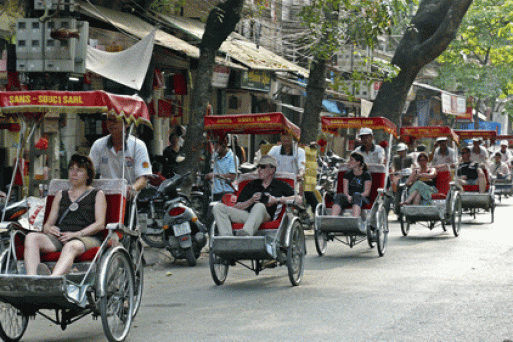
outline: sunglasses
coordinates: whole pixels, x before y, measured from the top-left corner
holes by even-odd
[[[259,165],[258,167],[261,169],[265,169],[269,167],[270,169],[271,167],[272,166],[267,164],[265,165]]]

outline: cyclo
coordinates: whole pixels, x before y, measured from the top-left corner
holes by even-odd
[[[443,230],[446,231],[446,225],[451,224],[455,236],[458,236],[461,228],[462,204],[460,191],[455,186],[452,182],[452,174],[449,166],[444,165],[438,169],[434,184],[439,192],[432,195],[433,204],[429,205],[409,205],[401,206],[401,214],[400,218],[401,230],[403,236],[407,236],[410,230],[410,224],[425,222],[425,226],[432,230],[439,221]],[[408,142],[418,139],[427,138],[447,137],[453,141],[454,149],[459,141],[458,137],[454,131],[449,127],[439,126],[423,126],[421,127],[401,127],[400,132],[401,140]],[[404,189],[402,196],[403,202],[406,198],[408,189]]]
[[[390,158],[387,158],[387,165],[375,164],[368,164],[368,169],[372,176],[372,186],[370,198],[370,203],[362,207],[362,217],[350,217],[350,210],[343,210],[342,216],[332,216],[331,211],[333,203],[333,195],[329,193],[324,194],[322,203],[317,204],[315,219],[315,244],[317,252],[321,256],[327,252],[327,242],[335,240],[352,247],[366,240],[372,249],[376,244],[379,256],[383,256],[386,250],[389,230],[388,225],[388,217],[385,206],[385,186],[389,173],[389,166]],[[389,134],[388,156],[390,155],[393,138],[398,137],[395,125],[387,119],[382,117],[370,118],[354,118],[321,116],[322,131],[338,135],[338,130],[351,128],[358,129],[366,127],[376,130],[382,130]],[[343,178],[347,169],[344,165],[338,172],[336,189],[338,194],[343,191]]]
[[[484,173],[486,181],[486,186],[484,194],[479,192],[479,185],[462,185],[464,191],[460,192],[462,205],[462,209],[468,211],[475,219],[479,208],[480,209],[489,210],[491,214],[491,223],[494,222],[495,198],[495,181],[489,173],[488,169],[485,165],[482,169]],[[492,130],[455,130],[456,134],[459,136],[460,140],[479,138],[491,140],[495,140],[497,136],[496,132]]]
[[[495,195],[499,197],[499,202],[502,196],[513,196],[513,178],[511,172],[511,160],[508,160],[507,162],[510,169],[510,174],[506,178],[502,179],[494,178],[495,190]],[[497,135],[497,141],[504,141],[508,142],[508,149],[510,144],[513,140],[513,135]]]
[[[123,179],[101,179],[93,181],[92,186],[103,190],[107,201],[106,228],[101,246],[87,250],[84,254],[76,258],[70,272],[62,276],[26,275],[24,260],[24,238],[27,232],[18,222],[4,221],[4,214],[0,226],[0,233],[8,234],[9,246],[0,253],[0,337],[5,341],[17,341],[21,339],[27,328],[29,318],[39,315],[60,326],[63,330],[70,324],[91,313],[93,318],[100,317],[104,332],[109,341],[123,341],[128,336],[132,322],[140,306],[143,286],[143,249],[136,224],[135,200],[129,201],[127,194],[127,182]],[[19,138],[16,164],[7,199],[9,199],[16,172],[23,150],[24,141],[30,139],[47,112],[69,113],[73,112],[86,114],[111,112],[121,116],[133,124],[145,122],[149,124],[149,117],[146,105],[140,98],[111,94],[101,91],[77,92],[47,91],[0,92],[0,112],[6,120],[21,120],[22,127]],[[58,191],[69,189],[69,180],[52,179],[50,183],[46,203],[45,222],[48,216],[53,200]],[[41,253],[41,261],[51,269],[60,256],[60,252]],[[60,106],[64,97],[78,99],[74,105]],[[30,103],[11,103],[10,99],[29,98]],[[128,224],[125,225],[125,211],[131,206]],[[47,310],[55,311],[54,318]],[[53,99],[48,104],[44,99]]]
[[[209,261],[212,278],[217,285],[222,285],[226,280],[229,268],[237,263],[253,271],[258,275],[263,269],[286,265],[290,282],[295,286],[299,285],[302,279],[304,268],[304,258],[306,253],[305,236],[298,215],[298,210],[305,210],[298,203],[290,202],[283,206],[277,219],[263,223],[254,236],[219,236],[215,220],[210,228]],[[286,133],[292,135],[297,142],[300,136],[300,129],[293,124],[281,113],[263,113],[261,114],[231,115],[205,116],[205,129],[208,133],[216,135],[233,134],[263,134],[270,135]],[[256,173],[245,173],[238,180],[238,190],[235,195],[228,195],[223,198],[223,202],[228,205],[233,204],[243,188],[252,180],[258,178]],[[295,187],[296,178],[294,174],[285,173],[274,175],[278,179],[284,181]],[[232,231],[236,231],[242,228],[243,224],[239,223],[232,223]]]

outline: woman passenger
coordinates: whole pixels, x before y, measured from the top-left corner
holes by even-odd
[[[91,158],[76,154],[71,157],[68,167],[70,188],[66,191],[58,191],[52,203],[51,210],[42,232],[30,232],[25,239],[25,264],[28,275],[49,275],[56,276],[66,274],[70,269],[75,258],[81,255],[88,249],[100,246],[102,241],[98,233],[105,228],[106,208],[107,208],[105,195],[102,190],[95,189],[91,186],[95,173]],[[62,251],[52,273],[46,264],[40,263],[40,252],[57,252]]]
[[[432,195],[438,192],[435,186],[434,180],[437,175],[437,170],[433,167],[428,167],[428,156],[425,152],[420,152],[417,158],[417,162],[420,167],[414,170],[406,182],[406,186],[411,186],[408,192],[408,198],[399,205],[425,205],[432,204]]]
[[[348,164],[349,171],[344,174],[343,181],[343,192],[336,195],[334,199],[334,203],[332,209],[332,215],[336,216],[340,214],[343,208],[351,206],[353,216],[358,218],[361,214],[361,209],[364,204],[368,204],[372,185],[372,176],[367,170],[367,165],[365,164],[363,155],[354,151],[350,156]]]

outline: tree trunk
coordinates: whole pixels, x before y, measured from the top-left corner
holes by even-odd
[[[183,148],[186,156],[185,160],[179,164],[178,173],[183,174],[189,170],[192,175],[183,183],[182,190],[188,193],[195,175],[197,174],[203,145],[204,117],[211,93],[211,83],[216,53],[221,45],[233,31],[240,18],[241,13],[244,0],[227,0],[226,2],[220,3],[211,10],[209,14],[200,46],[200,55],[193,82],[191,109],[189,123],[188,125]]]
[[[408,92],[414,80],[421,68],[431,62],[441,54],[455,37],[459,26],[465,14],[473,0],[422,0],[418,10],[411,22],[411,26],[404,34],[391,62],[401,68],[397,77],[388,82],[384,82],[373,105],[370,116],[375,117],[381,116],[386,117],[396,124],[400,125],[400,118]]]
[[[315,58],[311,65],[309,76],[308,84],[306,88],[307,95],[305,101],[304,111],[300,125],[301,133],[300,143],[306,144],[317,140],[318,130],[320,119],[320,115],[322,108],[322,101],[324,97],[326,86],[326,60]]]

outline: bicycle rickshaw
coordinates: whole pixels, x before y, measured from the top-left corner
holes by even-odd
[[[388,217],[385,206],[385,184],[389,174],[389,169],[388,165],[367,164],[372,177],[372,186],[369,204],[364,205],[362,209],[363,217],[352,217],[348,209],[342,211],[342,216],[332,216],[331,211],[333,203],[333,196],[328,193],[324,194],[322,203],[318,204],[316,208],[314,237],[317,252],[321,256],[327,252],[327,242],[335,240],[352,247],[366,240],[372,249],[376,243],[379,256],[384,256],[387,245],[389,229],[388,228]],[[382,130],[389,134],[388,155],[390,156],[393,138],[398,137],[395,125],[387,119],[379,117],[373,118],[349,118],[321,116],[322,130],[328,133],[337,134],[339,129],[355,128],[359,129],[365,127],[375,130]],[[337,193],[343,192],[343,177],[348,168],[344,166],[338,170],[337,185]],[[391,158],[387,158],[388,164]]]
[[[290,202],[283,206],[277,219],[263,223],[254,236],[219,236],[215,220],[210,228],[209,261],[212,278],[217,285],[222,285],[227,277],[229,267],[238,264],[251,270],[257,275],[264,269],[286,265],[290,282],[295,286],[299,285],[302,279],[304,268],[304,260],[306,249],[304,232],[298,217],[298,211],[304,209],[296,203]],[[291,134],[294,140],[298,141],[300,136],[300,129],[293,124],[281,113],[264,113],[260,114],[205,116],[205,130],[211,134],[217,135],[232,134]],[[223,198],[223,202],[228,205],[233,205],[241,191],[250,181],[257,178],[257,174],[253,173],[242,174],[238,181],[238,191],[233,195],[228,195]],[[296,177],[292,174],[276,174],[275,178],[282,180],[295,187]],[[244,226],[240,223],[232,223],[232,231],[236,232]]]
[[[0,232],[8,235],[9,245],[0,253],[0,337],[5,341],[19,341],[26,330],[29,318],[39,315],[60,326],[63,330],[70,324],[90,314],[95,318],[100,317],[104,332],[109,341],[123,341],[127,336],[141,302],[143,285],[143,249],[135,222],[135,201],[132,201],[129,223],[125,225],[125,212],[128,208],[127,193],[127,182],[123,179],[102,179],[93,181],[93,186],[101,189],[106,193],[107,207],[106,228],[103,232],[105,237],[100,247],[90,249],[75,259],[72,269],[68,274],[56,277],[39,275],[30,276],[25,274],[23,239],[27,232],[16,222],[0,222]],[[129,122],[135,124],[145,122],[150,125],[148,111],[144,102],[138,97],[115,95],[101,91],[79,92],[44,91],[0,92],[0,112],[6,120],[21,120],[22,127],[19,138],[17,159],[20,160],[28,126],[30,130],[28,141],[47,112],[68,113],[72,112],[88,114],[109,112],[121,116]],[[50,183],[46,204],[45,221],[49,213],[56,192],[69,188],[68,180],[53,179]],[[52,269],[61,253],[42,253],[40,260]],[[17,160],[12,180],[12,186],[16,174]],[[56,312],[54,318],[48,310]],[[10,198],[11,187],[7,198]]]
[[[446,231],[446,225],[452,225],[452,229],[455,236],[459,235],[461,227],[462,205],[461,196],[459,191],[452,183],[452,174],[449,166],[445,165],[439,167],[435,181],[435,186],[439,192],[432,195],[433,204],[429,205],[407,205],[401,207],[400,225],[403,236],[407,236],[410,230],[411,224],[418,223],[422,223],[431,230],[439,223],[444,231]],[[410,142],[417,139],[445,137],[453,141],[455,150],[458,141],[458,137],[454,131],[449,127],[439,126],[424,126],[420,127],[402,127],[400,130],[401,141]],[[402,201],[404,201],[407,195],[407,189],[403,189]]]
[[[488,169],[485,165],[482,169],[484,173],[486,181],[485,193],[479,193],[479,185],[462,185],[464,191],[460,192],[462,205],[462,209],[469,212],[475,219],[479,208],[491,212],[491,223],[494,222],[495,198],[495,181],[489,173]],[[496,131],[490,130],[455,130],[456,134],[459,136],[460,140],[464,140],[476,138],[480,138],[494,141],[497,137]]]
[[[499,201],[501,201],[502,196],[508,197],[509,196],[513,196],[513,176],[510,171],[510,173],[507,177],[503,179],[499,179],[495,178],[494,180],[495,190],[495,195],[499,197]],[[504,140],[508,141],[508,148],[513,142],[513,135],[497,135],[497,140],[500,141]],[[507,161],[508,165],[511,170],[511,161]]]

